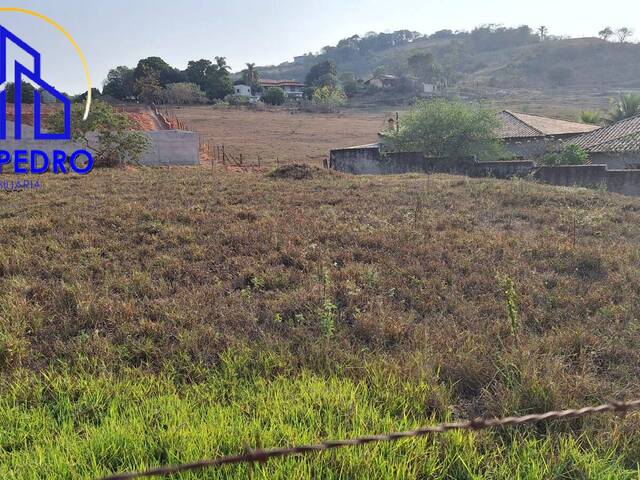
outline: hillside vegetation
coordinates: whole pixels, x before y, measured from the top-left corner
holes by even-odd
[[[0,207],[0,477],[12,479],[93,478],[103,473],[241,452],[245,445],[266,447],[414,427],[448,419],[526,413],[639,396],[640,200],[595,191],[549,187],[527,182],[442,176],[352,177],[313,169],[302,175],[229,174],[202,168],[100,170],[85,178],[44,176],[43,190],[7,193]],[[604,416],[482,433],[452,434],[260,464],[253,471],[263,478],[514,478],[636,478],[640,459],[639,415]],[[228,467],[180,478],[235,478],[248,475],[245,467]]]
[[[407,59],[417,53],[430,52],[441,68],[440,75],[450,83],[465,86],[487,86],[499,88],[597,88],[601,90],[640,88],[640,45],[631,43],[616,43],[596,38],[565,39],[550,37],[543,39],[526,27],[510,28],[478,27],[471,32],[452,33],[445,31],[426,37],[413,32],[403,31],[360,38],[356,36],[341,41],[335,46],[324,47],[321,53],[314,55],[310,54],[274,67],[258,67],[259,72],[266,78],[291,78],[303,80],[311,66],[320,61],[330,60],[336,63],[339,73],[349,72],[366,79],[376,70],[398,75],[411,73]]]

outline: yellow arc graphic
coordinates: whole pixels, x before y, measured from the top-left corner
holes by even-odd
[[[58,23],[46,16],[37,12],[30,10],[17,7],[0,7],[0,12],[16,12],[30,15],[43,20],[61,32],[73,46],[79,57],[83,67],[87,83],[87,97],[83,119],[86,120],[88,116],[92,99],[92,83],[90,73],[86,59],[82,51],[77,43],[69,33]]]

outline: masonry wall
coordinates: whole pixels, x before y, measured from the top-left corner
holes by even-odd
[[[139,163],[148,166],[159,166],[178,165],[186,166],[199,164],[199,141],[197,133],[188,131],[172,130],[164,130],[160,131],[144,132],[151,141],[151,146],[143,156]]]
[[[592,164],[604,164],[610,169],[636,169],[640,168],[640,153],[626,153],[622,154],[610,153],[590,153],[589,156]]]
[[[562,166],[550,166],[536,167],[533,161],[508,161],[478,162],[472,157],[458,159],[426,157],[417,152],[402,152],[381,156],[378,147],[368,147],[352,149],[332,150],[330,157],[330,168],[354,174],[443,173],[462,174],[477,177],[509,178],[530,176],[544,183],[562,186],[575,186],[591,188],[604,188],[609,191],[634,196],[640,196],[640,169],[611,169],[606,165]]]

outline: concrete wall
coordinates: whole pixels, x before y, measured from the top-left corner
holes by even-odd
[[[144,132],[151,141],[151,146],[143,156],[140,161],[141,165],[152,166],[185,165],[199,165],[199,141],[197,133],[188,131],[172,130],[164,130],[160,131]]]
[[[636,169],[640,168],[640,152],[635,153],[631,152],[622,154],[613,153],[590,153],[589,156],[592,164],[604,164],[610,169]]]
[[[382,155],[378,146],[368,146],[355,148],[332,150],[330,154],[330,168],[353,174],[393,174],[416,173],[431,173],[435,172],[444,173],[462,174],[474,176],[492,176],[498,178],[509,178],[515,175],[525,175],[529,173],[534,165],[532,161],[476,162],[475,157],[454,158],[434,157],[426,157],[422,152],[398,152]]]
[[[577,186],[591,188],[603,188],[609,191],[634,196],[640,196],[640,170],[609,170],[606,165],[585,165],[583,166],[570,166],[542,167],[538,168],[534,174],[535,178],[549,184],[567,186]]]
[[[506,149],[518,158],[529,159],[536,159],[543,156],[558,143],[557,141],[544,138],[536,138],[531,140],[523,139],[506,139],[504,143]]]
[[[151,146],[139,162],[143,165],[153,166],[174,165],[199,165],[199,142],[198,135],[194,132],[175,130],[162,130],[158,131],[144,132],[151,142]],[[88,149],[80,142],[33,140],[33,127],[22,125],[23,140],[13,140],[14,122],[7,122],[7,140],[0,140],[0,149],[12,151],[17,150],[41,150],[46,152],[50,158],[55,150],[62,150],[69,154],[79,149]],[[96,140],[95,134],[91,140],[93,144]]]
[[[462,174],[477,177],[509,178],[530,176],[545,183],[562,186],[576,186],[592,188],[604,188],[609,191],[634,196],[640,196],[640,169],[609,169],[607,165],[561,166],[550,166],[536,167],[533,161],[506,161],[478,162],[472,157],[458,159],[435,157],[425,157],[422,153],[412,152],[403,152],[381,155],[378,146],[369,146],[348,149],[332,150],[330,156],[330,168],[353,174],[391,174],[414,173],[445,173]]]

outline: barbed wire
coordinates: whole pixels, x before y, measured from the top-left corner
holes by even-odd
[[[591,406],[578,409],[572,409],[520,416],[486,419],[479,418],[474,420],[445,423],[424,427],[414,430],[366,436],[350,439],[326,441],[315,444],[269,449],[250,450],[245,453],[189,463],[159,467],[139,472],[122,473],[105,477],[101,480],[129,480],[138,478],[158,476],[167,476],[182,472],[204,469],[210,467],[233,464],[263,462],[273,458],[324,451],[338,448],[364,445],[369,443],[395,441],[402,439],[419,437],[434,433],[442,433],[453,430],[477,430],[535,423],[546,421],[576,418],[607,412],[624,413],[640,408],[640,399],[624,402],[615,401],[597,406]]]

